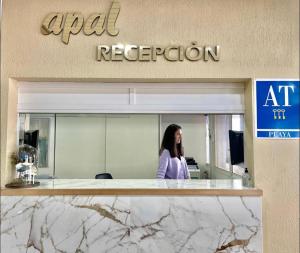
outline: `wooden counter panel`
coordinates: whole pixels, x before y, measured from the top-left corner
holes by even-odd
[[[196,196],[258,196],[262,196],[263,194],[262,190],[258,189],[144,189],[140,188],[134,189],[123,188],[109,189],[61,189],[42,189],[29,188],[25,189],[1,189],[1,196],[35,196],[70,195],[172,195],[179,196],[177,195]]]

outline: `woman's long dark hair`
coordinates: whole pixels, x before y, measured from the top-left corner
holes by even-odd
[[[180,144],[176,144],[175,139],[175,134],[177,130],[181,129],[180,125],[172,124],[166,128],[162,142],[160,150],[160,156],[164,149],[165,149],[169,150],[171,157],[179,157],[184,155],[182,143],[182,138]]]

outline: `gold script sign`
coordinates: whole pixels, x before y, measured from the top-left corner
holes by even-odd
[[[118,35],[119,31],[115,26],[120,10],[120,3],[117,1],[113,1],[110,9],[107,15],[104,13],[92,13],[85,21],[82,14],[78,12],[64,14],[60,12],[53,12],[48,14],[43,21],[41,27],[41,34],[48,35],[52,33],[55,35],[62,33],[62,42],[68,45],[71,34],[78,34],[83,26],[83,34],[88,35],[95,34],[99,36],[106,30],[109,35],[114,36]],[[107,18],[106,29],[105,28],[105,22]]]
[[[163,46],[141,45],[126,45],[120,44],[108,46],[109,45],[101,45],[97,46],[97,53],[96,57],[97,61],[121,61],[125,60],[130,61],[156,61],[159,56],[170,62],[189,60],[187,61],[206,61],[211,60],[216,61],[220,61],[220,46],[200,46],[195,41],[186,46],[178,45]],[[104,13],[92,13],[85,21],[83,15],[79,12],[69,12],[65,14],[60,12],[53,12],[48,14],[44,19],[41,26],[41,33],[44,35],[48,35],[52,33],[56,35],[62,34],[62,42],[68,45],[71,33],[72,35],[78,34],[82,29],[84,34],[88,36],[94,34],[98,36],[102,35],[106,31],[109,35],[114,36],[118,35],[119,31],[116,27],[116,23],[120,10],[120,5],[119,1],[114,0],[107,15]]]

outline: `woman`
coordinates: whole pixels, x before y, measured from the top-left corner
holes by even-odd
[[[169,125],[165,131],[163,139],[161,146],[160,153],[159,167],[158,168],[156,177],[164,179],[189,179],[190,176],[185,158],[183,156],[182,135],[182,131],[181,127],[175,124],[171,124],[173,125]]]

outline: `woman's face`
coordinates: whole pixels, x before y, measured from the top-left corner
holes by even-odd
[[[175,140],[176,144],[177,144],[181,143],[182,139],[182,131],[183,130],[179,129],[175,132]]]

